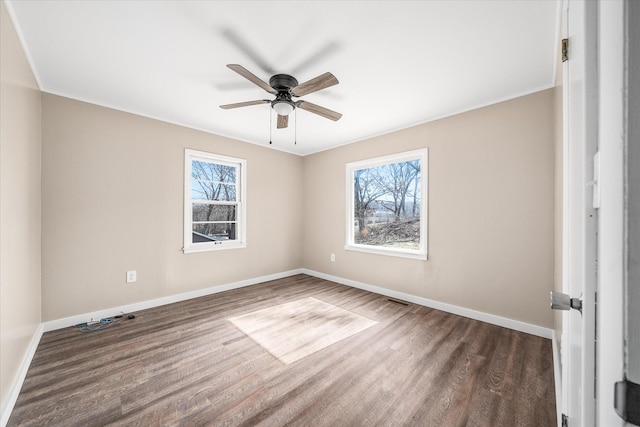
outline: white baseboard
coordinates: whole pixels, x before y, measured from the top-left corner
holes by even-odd
[[[25,355],[19,368],[17,376],[6,398],[2,403],[2,406],[0,412],[0,426],[5,427],[8,422],[9,418],[17,400],[31,363],[42,336],[43,332],[43,325],[39,324],[30,342]]]
[[[302,273],[302,269],[298,269],[254,278],[231,283],[164,297],[149,300],[118,307],[106,309],[90,313],[85,313],[43,323],[44,332],[56,330],[90,321],[92,319],[98,319],[111,317],[123,313],[132,313],[143,310],[199,297],[209,295],[256,284],[268,281],[280,279]]]
[[[305,274],[375,293],[403,300],[428,307],[492,324],[549,339],[552,338],[553,330],[551,329],[495,315],[470,309],[425,298],[416,296],[371,285],[303,268],[301,272]]]

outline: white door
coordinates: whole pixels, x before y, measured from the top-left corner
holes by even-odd
[[[595,363],[594,359],[595,345],[596,236],[597,212],[593,206],[593,159],[597,147],[596,20],[597,4],[591,1],[570,0],[563,3],[563,38],[569,39],[568,60],[563,63],[564,138],[563,149],[563,292],[574,298],[582,298],[582,313],[576,310],[564,311],[561,344],[562,384],[562,411],[568,418],[568,426],[595,426],[595,399],[594,395]]]
[[[624,239],[624,183],[625,159],[624,154],[626,126],[625,119],[625,29],[625,6],[623,0],[610,1],[600,1],[598,11],[598,38],[599,86],[598,143],[600,154],[599,188],[601,192],[600,201],[598,235],[598,293],[597,391],[597,401],[596,418],[598,426],[621,427],[625,423],[614,410],[614,383],[623,379],[624,373],[623,339]]]

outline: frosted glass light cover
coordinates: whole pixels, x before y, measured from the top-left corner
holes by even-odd
[[[276,112],[278,115],[285,116],[289,115],[294,109],[293,105],[287,102],[283,101],[279,102],[277,102],[272,105],[272,107]]]

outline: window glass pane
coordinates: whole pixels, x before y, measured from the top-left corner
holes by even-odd
[[[369,168],[358,169],[353,172],[354,198],[353,202],[354,222],[354,243],[358,244],[414,250],[420,250],[420,222],[421,190],[420,160],[386,164]]]
[[[235,183],[236,179],[237,167],[211,162],[192,160],[192,179],[200,179],[219,182],[230,183]]]
[[[192,243],[197,243],[230,240],[235,240],[237,232],[237,224],[235,223],[214,224],[210,223],[204,224],[193,224],[192,233]]]
[[[192,179],[191,186],[191,196],[192,200],[230,201],[236,201],[236,185],[232,184],[226,184],[210,181]]]
[[[225,205],[203,204],[194,203],[192,210],[192,219],[194,222],[203,221],[236,221],[236,205]]]

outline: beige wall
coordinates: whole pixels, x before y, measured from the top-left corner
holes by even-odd
[[[547,304],[554,282],[554,91],[548,90],[538,93],[313,155],[304,158],[304,267],[320,272],[546,327],[553,327],[553,315]],[[429,261],[422,261],[369,254],[344,250],[346,197],[345,163],[414,149],[429,147]],[[329,254],[336,253],[336,262],[330,262]]]
[[[302,231],[302,159],[297,156],[49,94],[43,94],[43,222],[43,264],[42,317],[46,321],[171,295],[299,268],[302,263],[301,235]],[[183,176],[185,147],[247,159],[248,248],[184,255],[181,249],[183,245]],[[137,283],[124,283],[127,270],[137,270]]]
[[[41,95],[4,4],[0,3],[0,223],[0,398],[2,413],[8,403],[8,395],[17,378],[20,367],[40,323],[41,279],[41,174],[40,169],[41,143],[40,121],[41,111]]]

